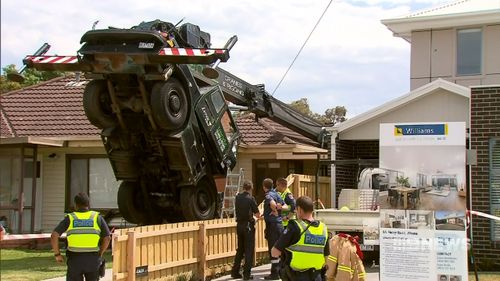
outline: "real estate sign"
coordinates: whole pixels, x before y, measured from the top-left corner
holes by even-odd
[[[393,123],[380,125],[380,166],[386,173],[378,174],[374,180],[382,181],[379,200],[380,210],[380,276],[382,281],[413,280],[463,281],[467,279],[467,259],[466,220],[465,216],[466,204],[465,192],[466,184],[466,153],[465,146],[466,134],[465,122],[444,122],[442,123]]]

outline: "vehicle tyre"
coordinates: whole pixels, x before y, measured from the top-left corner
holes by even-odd
[[[106,80],[92,80],[86,85],[83,96],[83,105],[85,113],[91,124],[101,129],[113,127],[117,124],[113,114],[111,107],[111,101],[108,93],[107,84]]]
[[[185,219],[189,221],[214,219],[217,207],[217,194],[215,186],[212,186],[208,181],[204,180],[200,180],[197,186],[191,187],[185,187],[181,189],[180,198],[181,208]]]
[[[139,202],[143,202],[141,194],[140,186],[137,182],[127,181],[123,181],[120,186],[118,192],[118,205],[120,213],[124,219],[131,223],[138,224],[144,224],[146,217],[146,210]]]
[[[157,123],[161,128],[174,131],[182,128],[187,119],[189,112],[189,101],[187,97],[186,92],[179,81],[173,77],[168,80],[169,81],[157,83],[153,86],[151,97],[151,107],[153,115]]]

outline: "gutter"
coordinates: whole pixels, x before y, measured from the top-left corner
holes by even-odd
[[[55,147],[62,147],[66,144],[64,140],[60,140],[42,137],[14,137],[12,138],[0,138],[0,145],[17,144],[33,144],[50,146]]]

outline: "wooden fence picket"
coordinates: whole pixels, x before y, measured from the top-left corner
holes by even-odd
[[[146,280],[172,280],[183,275],[189,279],[190,274],[204,280],[211,275],[225,271],[231,267],[237,247],[236,221],[230,218],[205,221],[201,221],[138,227],[126,229],[116,229],[113,235],[113,280],[141,281]],[[287,177],[289,187],[296,197],[303,195],[315,197],[315,177],[294,174]],[[265,223],[262,219],[256,223],[255,258],[254,263],[268,258],[267,242],[264,236]],[[322,201],[328,208],[331,203],[329,183],[329,179],[320,177],[319,192]],[[145,277],[136,277],[136,271],[138,266],[147,266],[148,272]]]

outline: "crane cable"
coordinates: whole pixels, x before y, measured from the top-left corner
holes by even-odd
[[[311,31],[307,37],[303,44],[294,58],[286,71],[272,93],[271,96],[273,96],[276,91],[279,87],[285,78],[291,68],[302,51],[309,39],[312,35],[316,28],[318,26],[326,12],[327,12],[333,0],[330,0],[328,4],[321,15]]]

